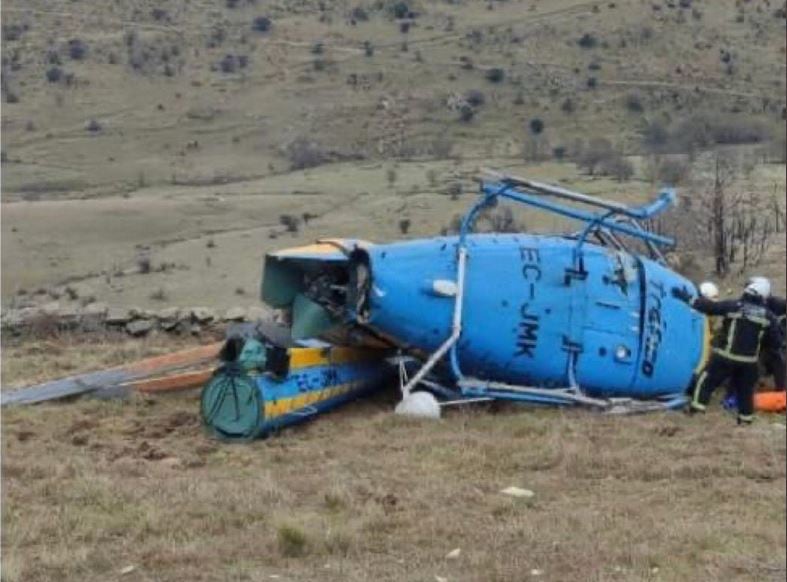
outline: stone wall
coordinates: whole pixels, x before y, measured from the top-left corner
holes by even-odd
[[[122,330],[133,336],[143,336],[155,330],[175,334],[197,334],[228,323],[257,321],[270,318],[270,312],[263,307],[233,307],[223,310],[212,309],[205,307],[170,307],[158,310],[120,307],[112,307],[100,302],[92,302],[85,305],[69,305],[54,301],[47,304],[3,310],[1,321],[3,330],[12,333],[21,333],[27,330],[45,327],[83,331]]]

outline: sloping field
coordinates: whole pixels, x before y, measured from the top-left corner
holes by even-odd
[[[120,402],[89,401],[4,410],[2,432],[3,581],[68,580],[318,580],[509,581],[664,580],[782,580],[785,574],[785,419],[762,416],[752,428],[736,428],[733,418],[715,409],[704,418],[689,418],[679,413],[621,418],[578,412],[505,407],[454,409],[441,421],[420,422],[393,416],[394,390],[250,445],[224,445],[205,436],[198,422],[196,393]],[[107,364],[116,361],[118,350],[137,356],[163,349],[154,339],[104,346],[63,339],[44,345],[62,361],[86,352]],[[41,351],[23,343],[4,348],[4,368],[15,358],[19,365],[7,369],[5,383],[57,375],[56,369],[40,367]],[[534,497],[520,500],[499,493],[511,485],[533,490]],[[459,557],[446,557],[458,547]]]

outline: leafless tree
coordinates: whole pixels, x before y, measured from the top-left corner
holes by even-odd
[[[713,155],[712,182],[707,190],[699,190],[694,197],[682,197],[679,211],[649,223],[650,230],[675,237],[682,252],[701,253],[711,251],[717,276],[723,277],[730,273],[735,264],[740,271],[759,264],[763,259],[776,236],[785,231],[785,215],[784,200],[776,189],[771,196],[739,188],[736,184],[739,168],[735,159],[729,155],[718,152]]]

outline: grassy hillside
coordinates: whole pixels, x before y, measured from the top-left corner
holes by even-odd
[[[100,3],[11,1],[3,3],[4,106],[3,111],[4,191],[7,198],[46,196],[104,196],[159,184],[219,183],[269,175],[290,169],[287,147],[300,138],[316,143],[314,161],[348,158],[519,156],[529,139],[532,119],[543,121],[535,156],[552,156],[554,148],[577,149],[576,141],[604,135],[630,153],[642,149],[640,133],[654,119],[668,123],[700,113],[723,116],[738,123],[774,123],[782,118],[785,101],[783,12],[776,2],[647,1],[581,2],[573,0],[480,2],[259,2],[247,0]],[[463,123],[460,103],[471,92],[472,119]]]
[[[707,188],[707,174],[689,157],[713,147],[742,148],[755,164],[784,161],[784,7],[777,2],[696,0],[581,2],[573,0],[414,2],[266,2],[249,0],[88,3],[9,0],[2,5],[3,27],[3,304],[18,294],[81,278],[97,288],[98,297],[111,303],[146,304],[161,287],[170,301],[225,305],[238,300],[234,289],[244,288],[254,303],[261,255],[268,249],[328,235],[388,239],[402,235],[400,220],[411,220],[408,236],[436,234],[471,200],[471,178],[479,165],[492,165],[630,200],[652,191],[669,177],[662,159],[678,153],[693,170],[691,179],[678,175],[685,192]],[[178,265],[156,280],[131,277],[113,284],[113,275],[133,272],[136,255],[150,247],[159,261]],[[740,187],[772,192],[783,184],[783,166],[762,167]],[[293,234],[281,227],[281,214],[317,216]],[[462,195],[443,196],[460,181]]]

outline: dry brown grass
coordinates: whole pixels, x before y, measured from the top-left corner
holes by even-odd
[[[694,420],[677,413],[617,419],[584,413],[506,408],[453,410],[440,422],[421,422],[392,416],[393,393],[359,403],[269,439],[246,445],[221,444],[204,435],[198,421],[195,393],[125,402],[89,401],[4,410],[2,433],[3,581],[115,579],[128,565],[136,568],[122,580],[288,580],[466,580],[782,580],[785,572],[785,435],[782,418],[763,417],[750,429],[740,429],[719,410]],[[511,484],[534,490],[534,499],[510,499],[498,492]],[[458,559],[445,558],[453,548],[462,548]]]
[[[131,338],[123,331],[104,331],[82,334],[68,331],[60,332],[45,331],[40,334],[33,331],[17,337],[6,331],[2,335],[2,367],[0,374],[2,389],[14,388],[85,372],[117,366],[144,358],[170,353],[179,349],[211,341],[214,337],[204,333],[203,337],[187,336],[177,336],[165,333],[153,333],[142,339]]]

